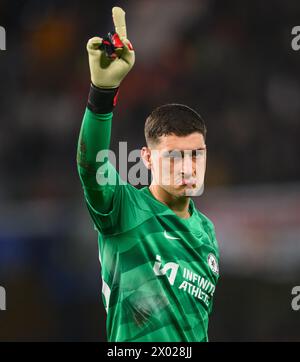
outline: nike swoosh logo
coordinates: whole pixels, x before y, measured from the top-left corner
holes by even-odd
[[[170,234],[169,236],[165,230],[164,233],[165,238],[175,240],[180,240],[180,238],[170,236]]]

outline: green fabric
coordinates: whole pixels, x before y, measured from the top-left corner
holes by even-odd
[[[84,191],[87,202],[93,207],[104,212],[110,208],[115,186],[109,185],[104,188],[98,184],[95,176],[98,168],[103,164],[95,161],[99,151],[109,149],[110,143],[112,117],[112,113],[104,114],[96,114],[87,109],[86,109],[81,127],[77,151],[77,165],[80,178],[84,187]]]
[[[179,218],[171,209],[154,198],[147,186],[139,190],[122,181],[113,166],[107,161],[107,173],[117,178],[117,186],[96,186],[90,178],[85,179],[86,169],[79,166],[88,208],[98,234],[99,254],[102,267],[103,291],[103,300],[107,313],[107,335],[109,341],[164,341],[168,342],[185,341],[208,341],[208,319],[212,308],[213,296],[219,276],[217,271],[209,265],[208,260],[213,254],[213,260],[219,261],[219,251],[212,222],[195,208],[194,202],[190,200],[190,218],[186,219]],[[98,121],[97,116],[88,111],[84,118],[80,139],[84,141],[86,148],[85,160],[91,162],[97,150],[109,144],[109,140],[103,140],[103,134],[110,135],[109,127],[112,121]],[[97,191],[90,193],[91,188]],[[90,150],[95,153],[89,155]]]

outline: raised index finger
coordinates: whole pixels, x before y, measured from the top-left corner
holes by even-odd
[[[118,7],[113,7],[112,12],[113,20],[115,28],[116,34],[117,32],[121,39],[122,38],[124,37],[127,38],[127,34],[125,17],[125,13],[122,8]]]

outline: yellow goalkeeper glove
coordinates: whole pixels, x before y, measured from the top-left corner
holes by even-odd
[[[102,45],[103,45],[103,39],[99,37],[94,37],[89,40],[87,44],[87,48],[89,60],[89,64],[92,84],[99,88],[104,88],[108,89],[113,88],[117,88],[133,66],[135,61],[135,53],[130,42],[127,38],[127,34],[125,17],[125,13],[120,7],[113,7],[112,13],[115,30],[118,36],[115,46],[116,50],[113,57],[109,56]]]

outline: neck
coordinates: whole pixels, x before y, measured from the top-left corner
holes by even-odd
[[[153,196],[159,201],[166,205],[180,217],[182,218],[186,218],[190,217],[189,209],[190,197],[185,196],[181,196],[177,197],[172,195],[158,185],[153,185],[152,183],[149,187],[149,188]]]

